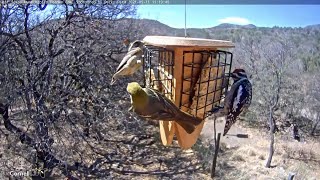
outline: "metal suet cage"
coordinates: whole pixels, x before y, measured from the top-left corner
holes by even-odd
[[[144,51],[143,65],[145,77],[145,85],[158,90],[175,103],[180,109],[201,119],[205,118],[213,108],[220,105],[228,89],[229,80],[232,63],[232,53],[224,50],[217,50],[223,48],[229,48],[234,47],[233,42],[225,41],[190,38],[185,38],[162,36],[146,36],[143,41],[145,42]],[[190,148],[196,141],[204,125],[205,121],[198,125],[193,133],[189,134],[185,132],[183,128],[173,121],[160,121],[160,132],[162,141],[164,145],[171,145],[174,135],[176,135],[181,148],[186,149]]]

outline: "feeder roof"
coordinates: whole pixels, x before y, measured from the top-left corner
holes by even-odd
[[[147,36],[142,40],[147,44],[155,46],[169,46],[196,47],[215,48],[232,48],[236,46],[231,41],[215,40],[211,39],[191,38],[180,37],[166,36]]]

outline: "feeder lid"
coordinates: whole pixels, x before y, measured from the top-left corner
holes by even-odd
[[[180,37],[166,36],[147,36],[142,40],[147,44],[148,44],[156,46],[174,46],[195,47],[204,47],[209,48],[207,47],[216,48],[232,48],[236,46],[231,41],[215,40],[211,39],[191,38]]]

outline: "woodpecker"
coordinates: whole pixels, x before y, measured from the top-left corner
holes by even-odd
[[[226,116],[226,122],[223,135],[224,136],[226,135],[232,125],[236,122],[237,118],[240,114],[248,109],[251,103],[252,95],[252,85],[248,79],[245,70],[241,69],[236,69],[232,72],[231,77],[232,77],[234,82],[233,83],[230,90],[227,94],[225,99],[224,106],[224,113]]]

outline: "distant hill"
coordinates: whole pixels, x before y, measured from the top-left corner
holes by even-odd
[[[159,35],[174,36],[183,37],[185,36],[184,32],[185,33],[183,28],[174,28],[155,20],[145,19],[136,19],[137,22],[142,29],[144,35]],[[236,29],[250,29],[257,28],[256,26],[252,24],[244,25],[240,25],[224,23],[210,28],[187,28],[187,31],[188,37],[207,38],[212,38],[210,34],[210,32],[217,30],[217,31],[222,30],[229,29],[227,30]]]
[[[296,47],[300,47],[304,49],[304,52],[309,51],[318,51],[314,48],[319,46],[320,40],[320,24],[316,25],[312,25],[304,27],[295,28],[289,27],[258,27],[252,24],[245,25],[241,25],[229,24],[225,23],[213,27],[207,28],[187,28],[187,36],[197,38],[215,39],[222,40],[229,40],[234,42],[239,43],[243,42],[243,39],[250,38],[256,39],[256,41],[260,41],[263,39],[268,39],[286,37],[291,37],[290,40],[294,43]],[[185,32],[183,28],[174,28],[155,20],[145,19],[135,19],[139,27],[140,31],[139,38],[142,38],[149,35],[157,35],[185,37]]]
[[[320,31],[320,24],[315,24],[317,25],[309,25],[304,28],[311,29],[319,29]]]
[[[211,28],[219,28],[230,29],[245,28],[256,28],[256,26],[252,24],[244,25],[240,25],[225,23],[223,23],[218,25],[214,27]]]

